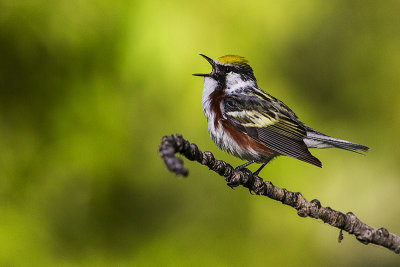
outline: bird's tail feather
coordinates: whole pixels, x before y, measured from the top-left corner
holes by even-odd
[[[360,154],[364,154],[359,152],[359,151],[363,151],[365,152],[369,150],[369,147],[348,141],[331,137],[324,134],[313,129],[309,127],[307,127],[307,138],[309,142],[307,142],[311,145],[309,147],[321,148],[334,147],[354,152]]]

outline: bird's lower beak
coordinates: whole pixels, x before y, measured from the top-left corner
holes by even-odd
[[[191,75],[195,76],[199,76],[208,77],[211,75],[209,74],[199,73],[195,73]]]
[[[212,66],[214,70],[215,64],[214,60],[202,54],[199,54],[203,57],[212,65]],[[210,77],[210,74],[198,73],[196,73],[192,75],[196,76],[209,77]]]

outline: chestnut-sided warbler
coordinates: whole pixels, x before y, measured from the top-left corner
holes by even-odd
[[[227,55],[214,60],[201,54],[212,66],[212,72],[208,74],[198,73],[192,75],[204,77],[204,85],[202,97],[202,103],[203,111],[208,123],[208,131],[212,139],[219,148],[249,162],[238,167],[239,168],[245,167],[255,162],[263,164],[254,174],[257,175],[268,162],[275,157],[281,155],[289,156],[302,161],[321,167],[321,162],[309,152],[308,148],[330,148],[334,147],[356,152],[360,150],[367,151],[369,147],[328,136],[309,127],[300,121],[294,112],[282,102],[259,88],[252,69],[245,58],[233,55]]]

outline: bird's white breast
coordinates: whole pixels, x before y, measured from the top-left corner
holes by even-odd
[[[203,112],[207,120],[207,126],[210,136],[214,142],[219,148],[228,152],[240,158],[250,160],[248,161],[255,159],[262,162],[264,155],[260,154],[251,148],[243,149],[243,147],[236,143],[224,129],[219,121],[216,125],[214,122],[216,114],[214,112],[211,108],[211,100],[210,96],[214,91],[218,85],[217,81],[208,77],[205,77],[203,90],[202,97],[202,104]]]
[[[217,81],[208,77],[204,77],[204,84],[202,96],[202,104],[203,112],[207,120],[208,131],[210,135],[210,136],[217,145],[221,148],[220,145],[222,142],[223,136],[223,132],[222,127],[215,127],[214,122],[215,117],[215,113],[211,110],[211,100],[210,96],[214,91],[217,87],[218,85]]]

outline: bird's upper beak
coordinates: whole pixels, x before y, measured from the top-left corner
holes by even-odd
[[[202,54],[199,54],[203,57],[212,65],[212,66],[214,70],[215,64],[214,60]],[[212,74],[196,73],[192,75],[197,76],[209,77]]]

